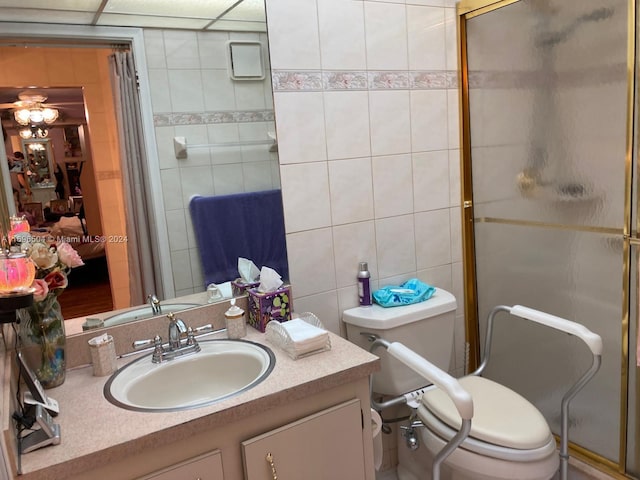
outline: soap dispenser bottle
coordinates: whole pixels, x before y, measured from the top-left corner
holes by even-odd
[[[370,286],[370,273],[368,270],[368,266],[367,262],[359,262],[359,269],[357,277],[358,279],[358,288],[359,304],[362,306],[368,306],[372,305],[372,300]]]
[[[225,313],[225,321],[228,339],[238,339],[246,336],[247,332],[244,311],[236,305],[236,299],[232,298],[230,302],[231,304],[230,308]]]

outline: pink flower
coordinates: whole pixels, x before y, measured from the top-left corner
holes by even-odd
[[[73,268],[84,265],[84,263],[79,255],[75,249],[69,244],[65,242],[60,242],[57,246],[57,253],[60,261],[69,267]]]
[[[35,289],[33,296],[35,301],[43,301],[49,293],[49,287],[46,281],[42,279],[35,279],[31,287]]]
[[[63,289],[67,287],[68,283],[67,277],[60,271],[57,270],[52,272],[45,276],[44,280],[47,284],[50,290],[62,288]]]

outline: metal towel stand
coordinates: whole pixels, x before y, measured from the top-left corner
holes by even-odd
[[[568,458],[569,403],[583,387],[587,384],[600,368],[603,344],[601,337],[580,324],[530,308],[518,305],[512,307],[500,305],[493,308],[488,317],[484,354],[480,366],[470,375],[481,376],[489,361],[492,343],[494,319],[498,313],[503,312],[544,325],[580,338],[589,348],[593,357],[591,366],[564,395],[561,404],[560,472],[560,480],[568,480]],[[384,347],[393,356],[446,393],[453,401],[462,419],[462,425],[458,432],[434,458],[432,473],[433,480],[440,480],[440,465],[457,447],[461,445],[469,434],[473,415],[473,399],[457,380],[399,342],[391,343],[372,333],[363,333],[372,343],[370,350],[372,352],[379,347]],[[375,402],[372,391],[371,402],[373,408],[379,410],[407,402],[407,398],[404,394],[382,402]]]

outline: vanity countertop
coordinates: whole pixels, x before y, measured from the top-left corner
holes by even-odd
[[[47,390],[47,394],[60,403],[60,413],[54,420],[61,428],[61,444],[40,449],[22,456],[22,477],[26,480],[64,478],[108,463],[162,444],[177,442],[208,429],[215,428],[296,400],[367,377],[379,369],[379,358],[330,332],[331,350],[293,361],[282,350],[266,342],[265,335],[249,327],[246,339],[269,346],[276,356],[276,365],[269,377],[255,387],[241,394],[206,407],[169,413],[148,413],[125,410],[112,405],[103,397],[103,387],[109,377],[94,377],[91,366],[81,367],[68,371],[65,383],[59,387]],[[226,338],[226,333],[220,332],[205,338]],[[121,366],[136,357],[119,360]]]

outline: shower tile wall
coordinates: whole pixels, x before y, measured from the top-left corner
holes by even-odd
[[[237,147],[196,148],[188,150],[188,158],[179,160],[175,156],[173,142],[174,136],[184,136],[189,144],[227,143],[268,139],[268,132],[275,132],[271,83],[269,76],[263,81],[232,81],[227,71],[226,44],[229,40],[260,40],[266,53],[267,39],[265,34],[251,33],[203,32],[144,29],[144,35],[158,150],[166,220],[173,273],[175,293],[181,295],[204,290],[204,282],[197,247],[188,209],[189,200],[192,195],[218,195],[278,188],[280,184],[277,154],[268,152],[268,145]]]
[[[267,13],[287,237],[291,281],[298,311],[314,310],[334,332],[340,332],[340,311],[357,305],[356,273],[358,261],[368,261],[374,288],[387,283],[399,283],[415,276],[429,283],[450,290],[458,299],[454,368],[460,374],[463,367],[464,334],[462,301],[463,297],[460,228],[459,145],[455,9],[453,0],[376,1],[360,0],[267,0]]]

